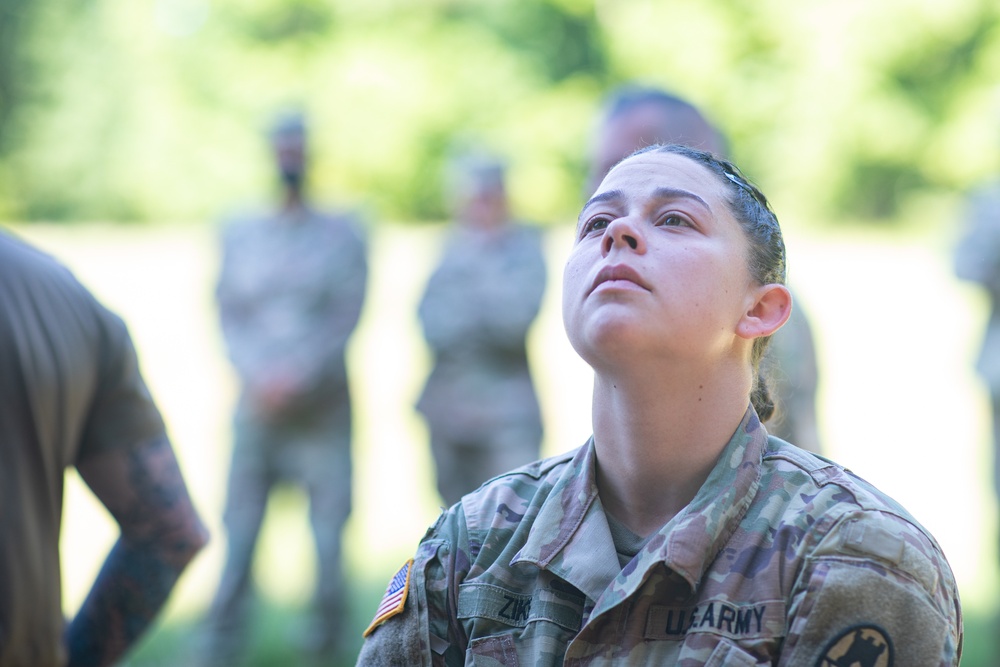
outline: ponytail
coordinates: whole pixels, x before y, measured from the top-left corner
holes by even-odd
[[[761,422],[765,423],[774,416],[776,408],[775,404],[770,394],[768,384],[768,380],[764,372],[759,368],[752,388],[750,398],[751,403],[757,414]]]
[[[761,423],[765,423],[775,416],[777,408],[770,392],[770,368],[773,363],[773,356],[766,354],[770,342],[771,336],[754,339],[751,354],[751,364],[755,374],[751,390],[750,399],[751,404],[757,413]]]

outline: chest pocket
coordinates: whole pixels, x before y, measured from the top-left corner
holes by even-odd
[[[514,592],[492,584],[469,582],[459,586],[457,618],[465,625],[469,642],[469,654],[473,665],[532,665],[561,664],[566,645],[578,632],[582,624],[584,597],[576,591],[566,591],[548,587],[537,588],[527,593]]]
[[[759,667],[772,664],[770,660],[764,661],[760,661],[756,658],[738,647],[727,640],[722,640],[711,653],[705,663],[705,667]]]

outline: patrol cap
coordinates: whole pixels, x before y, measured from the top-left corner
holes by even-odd
[[[464,152],[457,155],[450,160],[447,166],[445,183],[448,194],[453,198],[460,198],[476,192],[499,189],[504,186],[507,163],[497,155],[482,150]]]

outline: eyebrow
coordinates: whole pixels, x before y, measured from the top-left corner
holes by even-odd
[[[581,210],[585,210],[592,205],[612,200],[618,200],[624,198],[624,193],[621,189],[616,189],[597,194],[585,203]]]
[[[711,208],[703,198],[692,192],[681,189],[665,187],[660,187],[653,191],[653,198],[660,199],[688,199],[700,204],[711,213]],[[625,192],[619,189],[604,192],[596,195],[586,202],[581,210],[581,214],[591,206],[603,202],[620,200],[625,198]]]
[[[706,210],[711,211],[709,204],[700,196],[692,192],[680,189],[672,188],[662,187],[655,190],[653,196],[660,199],[689,199],[701,204]]]

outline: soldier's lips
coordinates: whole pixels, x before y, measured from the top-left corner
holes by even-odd
[[[618,264],[604,267],[600,270],[594,280],[588,293],[592,293],[599,288],[608,289],[639,289],[647,291],[651,291],[649,286],[635,269],[625,264]]]

